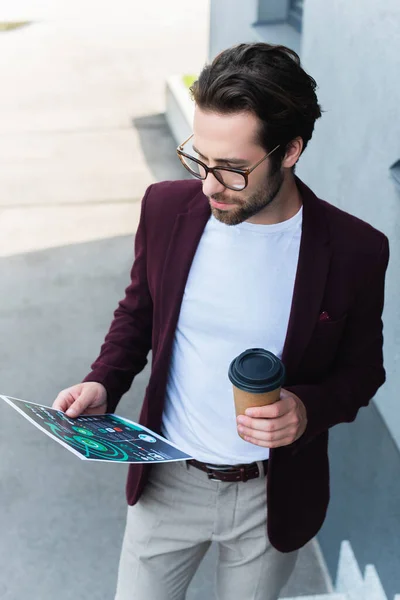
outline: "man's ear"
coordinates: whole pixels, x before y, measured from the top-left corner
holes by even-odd
[[[287,146],[285,156],[282,163],[282,167],[286,168],[290,168],[294,166],[297,162],[301,154],[303,147],[303,141],[301,137],[297,137],[290,142]]]

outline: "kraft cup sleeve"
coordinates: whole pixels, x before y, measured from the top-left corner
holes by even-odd
[[[236,414],[237,417],[240,414],[244,414],[247,408],[263,406],[271,404],[279,400],[281,387],[279,387],[269,392],[265,392],[260,394],[250,393],[242,390],[233,385],[233,390]]]

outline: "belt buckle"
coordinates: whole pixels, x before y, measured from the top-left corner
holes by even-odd
[[[208,479],[214,481],[224,481],[214,475],[213,471],[226,471],[227,473],[235,471],[235,469],[231,467],[226,467],[222,466],[219,468],[211,467],[208,465],[206,465]],[[237,481],[247,482],[249,478],[248,477],[244,466],[238,466],[236,472],[240,472],[240,479]]]
[[[221,479],[217,478],[212,472],[207,469],[207,475],[209,480],[214,481],[221,481]]]
[[[221,468],[211,466],[207,464],[206,463],[207,475],[209,480],[214,481],[221,481],[223,480],[217,477],[216,477],[213,471],[229,471],[230,469],[226,467],[221,466]]]

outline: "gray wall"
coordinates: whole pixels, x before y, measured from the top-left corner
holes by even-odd
[[[302,35],[286,24],[254,26],[258,13],[256,0],[211,0],[210,56],[235,43],[258,40],[288,45],[300,53],[303,66],[318,82],[318,98],[325,112],[317,124],[313,138],[298,166],[297,173],[321,197],[372,224],[389,236],[391,251],[384,316],[385,332],[385,360],[387,380],[371,407],[361,410],[355,423],[336,427],[331,432],[330,455],[331,462],[332,498],[326,522],[318,537],[332,578],[336,575],[340,543],[344,539],[349,539],[362,570],[368,562],[375,565],[389,598],[400,591],[400,574],[398,568],[400,552],[400,402],[397,391],[400,383],[400,193],[389,173],[389,167],[400,158],[400,0],[385,0],[381,5],[375,0],[305,0]]]
[[[253,42],[260,41],[287,45],[299,53],[301,36],[294,28],[285,23],[266,23],[261,10],[259,13],[259,0],[210,0],[210,42],[209,54],[211,59],[219,52],[234,44],[245,42]]]
[[[336,576],[341,540],[349,540],[362,572],[367,564],[374,564],[386,593],[388,600],[392,600],[395,593],[400,593],[400,573],[399,569],[400,553],[400,454],[397,447],[376,407],[373,405],[360,411],[355,423],[339,425],[330,431],[331,500],[326,521],[318,537],[322,552],[333,580]]]
[[[250,42],[255,41],[255,35],[251,26],[257,19],[257,0],[248,0],[244,3],[243,0],[211,0],[210,5],[210,35],[209,39],[210,47],[210,58],[213,58],[220,51],[236,43],[243,42]]]
[[[331,434],[330,453],[331,463],[332,499],[326,522],[318,537],[332,577],[335,573],[341,539],[349,539],[361,568],[370,563],[375,564],[389,599],[400,590],[400,574],[398,568],[400,552],[400,403],[398,395],[400,346],[400,193],[389,173],[389,166],[400,158],[400,3],[396,0],[387,0],[381,5],[375,0],[333,0],[323,3],[319,0],[306,0],[303,28],[301,57],[306,68],[319,84],[318,96],[325,112],[316,127],[312,142],[299,163],[298,173],[320,196],[377,227],[388,235],[391,248],[391,259],[388,271],[384,317],[385,331],[385,363],[387,371],[387,382],[377,394],[373,407],[361,411],[355,423],[334,428]]]
[[[285,44],[300,52],[303,65],[318,83],[318,96],[325,112],[316,126],[312,142],[298,165],[298,173],[321,197],[367,221],[388,235],[391,247],[391,259],[388,275],[385,315],[385,361],[389,380],[377,396],[378,407],[391,433],[400,448],[400,403],[396,397],[399,385],[400,349],[400,278],[395,277],[400,271],[400,193],[389,173],[389,167],[400,158],[400,0],[387,0],[380,6],[376,0],[334,0],[304,0],[303,32],[300,36],[289,24],[257,24],[259,0],[210,0],[210,59],[223,49],[238,42],[261,41]]]
[[[400,550],[400,403],[397,392],[400,382],[399,368],[400,314],[400,193],[389,173],[389,166],[400,158],[400,4],[398,0],[386,0],[381,4],[375,0],[333,0],[326,2],[306,0],[303,24],[301,57],[306,68],[319,84],[318,96],[325,112],[316,127],[312,142],[299,163],[298,174],[322,197],[370,223],[388,235],[391,248],[391,260],[388,272],[385,313],[385,361],[388,379],[377,395],[374,407],[361,411],[355,424],[338,426],[331,433],[330,451],[332,484],[332,499],[326,522],[318,538],[332,577],[336,570],[340,541],[349,539],[362,570],[368,562],[375,565],[389,599],[400,590],[400,575],[398,569]]]
[[[398,393],[400,382],[400,277],[400,193],[389,173],[389,166],[400,158],[400,0],[386,0],[381,4],[375,0],[333,0],[326,2],[307,0],[303,24],[302,57],[307,68],[319,85],[318,95],[325,112],[316,127],[312,142],[299,163],[298,174],[321,196],[353,214],[367,221],[388,235],[391,247],[391,259],[387,281],[387,293],[384,317],[385,327],[385,359],[389,379],[377,396],[376,401],[388,427],[400,448],[400,403]]]

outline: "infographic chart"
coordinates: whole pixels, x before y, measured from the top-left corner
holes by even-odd
[[[167,462],[191,459],[191,457],[157,434],[138,424],[113,414],[97,415],[83,415],[74,419],[67,417],[63,412],[35,403],[0,395],[2,399],[44,433],[84,460],[97,460],[110,462],[135,463]]]

